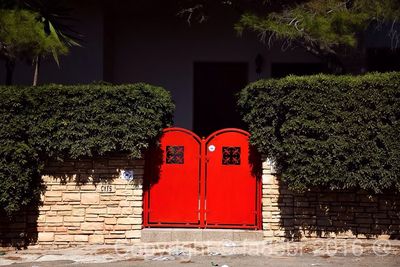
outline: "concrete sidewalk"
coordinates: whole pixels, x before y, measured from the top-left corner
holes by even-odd
[[[139,243],[132,245],[119,244],[111,245],[96,245],[59,249],[47,249],[31,247],[25,250],[1,250],[0,265],[23,264],[17,266],[52,266],[51,262],[58,266],[66,266],[72,264],[96,264],[126,262],[142,263],[149,262],[150,266],[154,263],[168,262],[173,263],[180,263],[191,262],[196,258],[198,262],[207,261],[211,257],[223,258],[227,261],[236,257],[249,260],[260,259],[261,263],[267,259],[287,258],[291,262],[296,263],[295,258],[308,259],[315,257],[319,259],[331,259],[347,257],[353,259],[360,259],[364,257],[383,257],[387,260],[392,258],[399,259],[400,253],[400,240],[356,240],[316,239],[311,241],[295,242],[241,241],[196,242]],[[36,263],[28,265],[22,263]]]

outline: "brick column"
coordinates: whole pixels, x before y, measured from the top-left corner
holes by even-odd
[[[280,198],[282,197],[281,192],[280,183],[276,175],[273,163],[264,157],[262,167],[263,167],[262,182],[262,215],[263,231],[264,239],[276,240],[280,240],[285,238],[285,231],[282,225],[282,219],[281,202]],[[291,222],[290,217],[288,221]]]

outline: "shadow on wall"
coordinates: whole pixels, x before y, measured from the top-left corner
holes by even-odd
[[[41,204],[40,194],[34,194],[30,203],[26,206],[22,206],[21,210],[12,214],[11,216],[2,209],[0,209],[0,247],[14,247],[18,249],[25,248],[30,244],[36,243],[38,238],[37,223],[39,215],[39,208]],[[40,176],[35,172],[31,178],[33,180],[31,185],[42,191],[46,188],[45,187]],[[15,188],[10,188],[10,195],[15,192]],[[27,191],[32,193],[37,190]]]
[[[37,242],[38,234],[37,225],[37,221],[39,214],[39,202],[37,202],[29,205],[25,210],[21,211],[15,216],[13,218],[9,218],[6,214],[0,214],[0,246],[5,247],[14,247],[18,249],[25,248],[29,245]]]
[[[114,180],[120,177],[120,170],[133,170],[144,164],[142,160],[135,160],[128,157],[128,155],[108,155],[100,158],[88,158],[72,160],[56,161],[50,161],[46,162],[42,177],[47,189],[41,200],[31,204],[24,210],[20,212],[10,220],[5,214],[0,214],[0,246],[5,247],[25,248],[30,245],[36,244],[38,240],[38,232],[45,231],[56,231],[56,225],[42,223],[38,220],[40,216],[52,211],[54,205],[64,205],[62,197],[62,190],[80,192],[86,184],[99,189],[99,185],[105,185],[112,184]],[[128,184],[137,185],[141,184],[140,180],[135,177]],[[59,187],[63,186],[58,192],[54,192],[54,186]],[[143,174],[139,173],[140,179]]]
[[[350,238],[375,238],[381,235],[385,235],[391,239],[400,239],[400,194],[394,191],[382,194],[378,194],[374,195],[362,190],[354,191],[332,191],[315,189],[301,194],[292,192],[284,185],[280,182],[278,204],[281,216],[280,225],[284,230],[285,239],[297,241],[303,238],[327,237]]]
[[[165,155],[160,143],[158,142],[154,142],[150,147],[145,156],[145,161],[146,163],[145,168],[143,188],[144,191],[148,192],[153,185],[157,184],[160,178],[161,169]]]
[[[129,155],[114,154],[110,154],[106,156],[95,158],[83,158],[74,160],[56,161],[50,161],[46,162],[44,171],[42,176],[51,177],[53,181],[61,185],[65,185],[69,183],[74,183],[77,187],[89,184],[93,185],[104,184],[110,184],[121,175],[120,170],[132,170],[136,168],[137,164],[137,160],[129,158]],[[137,183],[137,179],[133,179],[130,183]]]

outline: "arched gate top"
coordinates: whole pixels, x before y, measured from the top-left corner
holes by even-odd
[[[241,129],[235,128],[226,128],[214,132],[207,137],[205,141],[207,143],[212,139],[221,134],[229,132],[233,132],[245,135],[245,136],[249,137],[250,135],[251,134],[246,131]]]
[[[182,132],[187,134],[191,136],[197,141],[200,143],[201,143],[201,138],[193,132],[189,130],[183,128],[177,127],[171,127],[163,129],[163,133],[174,132]]]

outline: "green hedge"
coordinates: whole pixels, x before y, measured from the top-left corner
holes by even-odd
[[[61,159],[103,155],[110,152],[128,152],[134,157],[140,157],[149,144],[161,131],[165,127],[171,123],[174,107],[169,93],[162,88],[144,84],[122,85],[117,86],[94,84],[73,86],[51,85],[36,87],[0,87],[0,208],[10,214],[38,198],[40,194],[40,167],[43,161],[49,158],[56,158]]]
[[[338,76],[320,75],[304,77],[291,76],[277,80],[261,80],[251,84],[241,91],[239,103],[245,122],[249,125],[252,143],[264,154],[275,161],[282,180],[288,184],[291,189],[303,190],[317,186],[334,189],[359,188],[380,192],[386,189],[400,188],[400,73],[375,73],[362,76]]]

